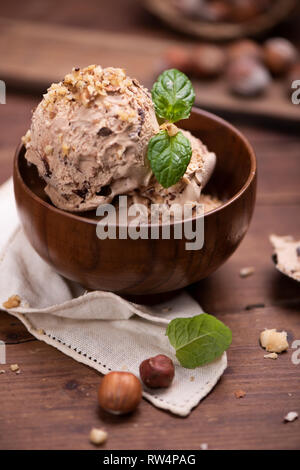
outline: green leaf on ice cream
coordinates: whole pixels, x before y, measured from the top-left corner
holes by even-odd
[[[161,185],[166,188],[167,188],[173,185],[183,176],[190,161],[192,153],[192,149],[190,141],[179,131],[176,135],[170,136],[166,130],[162,130],[150,140],[148,147],[148,157],[152,171]]]
[[[160,117],[172,123],[176,122],[182,119],[187,119],[190,115],[191,109],[195,99],[195,93],[191,82],[185,74],[175,69],[171,69],[165,71],[159,76],[152,89],[152,98],[155,108],[156,114]]]

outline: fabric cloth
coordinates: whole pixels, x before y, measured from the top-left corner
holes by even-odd
[[[11,296],[17,294],[22,300],[20,307],[6,310],[21,321],[32,335],[56,348],[74,359],[90,366],[104,374],[112,370],[127,370],[139,376],[139,365],[142,360],[160,354],[167,354],[175,362],[175,376],[172,386],[167,389],[150,390],[144,387],[143,396],[157,407],[167,410],[178,415],[185,416],[210,392],[224,371],[227,365],[226,353],[219,359],[208,365],[192,370],[182,368],[179,363],[165,333],[168,322],[174,317],[188,317],[203,313],[201,308],[185,291],[169,302],[149,307],[135,304],[112,293],[100,291],[86,292],[84,288],[78,284],[67,280],[58,274],[39,257],[29,243],[20,227],[14,201],[12,180],[8,180],[0,189],[0,248],[2,252],[0,259],[0,306]]]

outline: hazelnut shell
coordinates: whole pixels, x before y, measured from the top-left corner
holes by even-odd
[[[140,365],[140,375],[143,382],[147,387],[152,388],[166,388],[170,386],[173,380],[175,372],[174,367],[172,360],[168,357],[164,355],[157,355],[157,356],[144,360]]]
[[[98,391],[98,400],[100,405],[104,410],[113,414],[126,414],[135,410],[141,401],[142,395],[142,387],[140,381],[134,374],[127,372],[110,372],[101,381]]]
[[[237,95],[245,97],[252,97],[260,95],[266,91],[271,82],[271,77],[268,71],[264,66],[264,65],[250,58],[245,57],[239,60],[233,61],[229,66],[227,72],[227,80],[228,86],[231,92]]]
[[[219,76],[223,71],[226,64],[227,58],[225,51],[220,47],[208,44],[203,44],[198,46],[197,46],[193,52],[193,71],[194,75],[201,79],[202,78],[210,78]]]
[[[289,72],[292,65],[296,63],[298,55],[298,52],[294,45],[291,42],[284,38],[272,38],[267,41],[264,45],[264,60],[267,67],[268,67],[272,74],[277,75],[283,75]]]

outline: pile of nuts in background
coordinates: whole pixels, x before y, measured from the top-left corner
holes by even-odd
[[[299,52],[291,42],[284,38],[270,38],[262,45],[250,39],[239,40],[225,46],[219,46],[208,43],[203,43],[193,46],[180,45],[169,48],[164,55],[161,65],[162,69],[169,68],[175,68],[192,77],[203,80],[220,78],[225,79],[228,91],[235,95],[242,97],[255,97],[263,95],[274,80],[281,79],[283,84],[283,91],[289,98],[291,93],[291,83],[295,80],[300,79],[300,69]]]

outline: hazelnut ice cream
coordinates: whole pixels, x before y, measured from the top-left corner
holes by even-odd
[[[199,140],[186,131],[182,131],[192,144],[192,156],[184,177],[175,185],[166,189],[159,184],[152,173],[147,157],[147,151],[149,140],[160,131],[150,93],[134,79],[129,78],[121,68],[103,68],[93,65],[82,69],[76,68],[59,83],[52,84],[33,113],[31,128],[23,138],[26,149],[25,156],[28,162],[36,166],[39,174],[46,181],[45,191],[54,205],[63,210],[78,212],[95,209],[101,204],[110,203],[116,195],[127,194],[142,198],[146,202],[175,202],[181,204],[188,202],[200,202],[201,191],[210,177],[214,169],[216,158]]]

